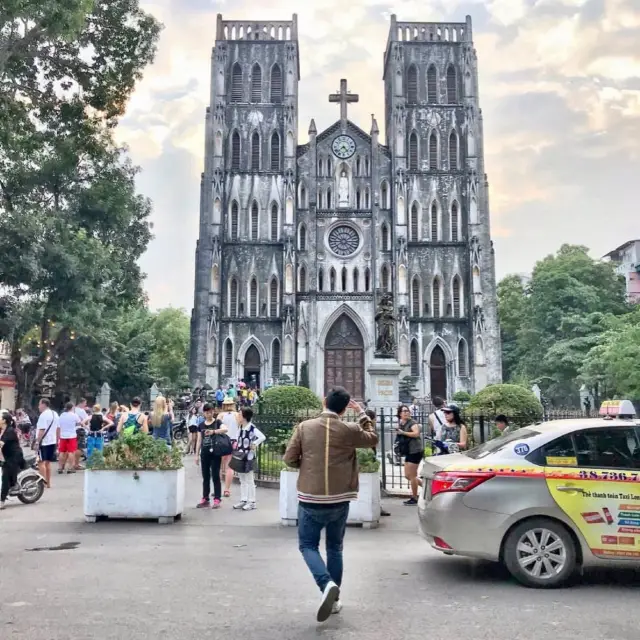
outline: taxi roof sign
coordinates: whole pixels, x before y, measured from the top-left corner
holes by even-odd
[[[599,412],[600,416],[625,416],[636,417],[636,412],[633,403],[629,400],[607,400],[602,403]]]

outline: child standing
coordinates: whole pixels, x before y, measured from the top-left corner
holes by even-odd
[[[266,440],[266,436],[251,422],[254,414],[252,409],[248,407],[242,407],[240,414],[240,421],[238,437],[237,451],[245,454],[247,465],[250,470],[245,473],[238,473],[241,486],[241,500],[233,506],[234,509],[247,511],[256,509],[256,488],[253,467],[255,460],[255,449]]]

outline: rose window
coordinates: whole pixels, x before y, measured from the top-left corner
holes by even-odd
[[[358,233],[353,227],[344,225],[336,227],[329,233],[328,242],[330,249],[337,255],[343,257],[349,256],[356,252],[359,246],[360,241]]]

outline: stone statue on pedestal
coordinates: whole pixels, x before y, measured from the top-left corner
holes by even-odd
[[[394,327],[396,319],[393,312],[393,299],[391,294],[385,293],[381,297],[375,317],[377,329],[376,356],[391,357],[395,356],[396,344]]]
[[[343,170],[340,175],[338,187],[338,207],[349,207],[349,181],[346,172]]]

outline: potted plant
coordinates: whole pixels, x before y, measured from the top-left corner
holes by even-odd
[[[94,452],[88,463],[84,478],[84,513],[86,522],[94,522],[100,517],[143,519],[157,519],[161,523],[170,523],[181,516],[184,508],[185,486],[185,472],[180,451],[177,447],[169,448],[163,440],[155,440],[144,432],[128,436],[122,436],[105,447],[104,452]]]
[[[358,499],[350,503],[348,523],[353,524],[362,524],[363,528],[374,528],[378,526],[381,512],[380,481],[379,473],[380,463],[373,450],[358,449],[357,454],[359,469],[359,486]],[[281,522],[284,526],[297,526],[297,511],[298,505],[297,488],[298,470],[287,468],[281,471],[279,499]]]

